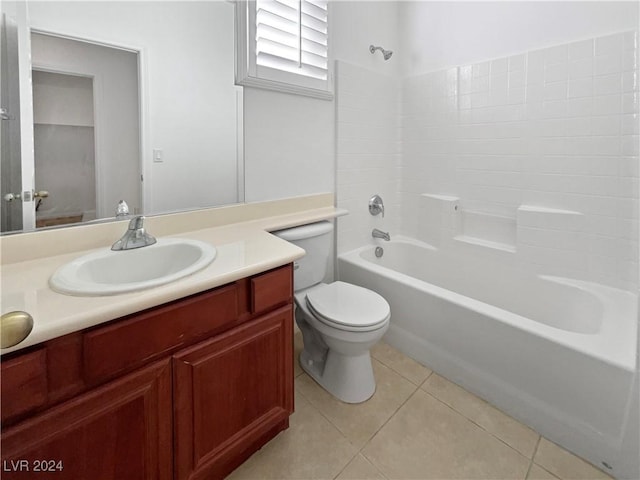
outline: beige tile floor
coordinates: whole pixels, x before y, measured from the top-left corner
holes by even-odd
[[[609,479],[605,473],[542,437],[533,430],[382,342],[372,350],[373,363],[377,384],[376,394],[366,402],[356,405],[342,403],[323,390],[298,366],[297,357],[303,345],[299,332],[295,338],[295,413],[291,416],[289,429],[281,433],[230,475],[229,479],[328,479],[351,480],[398,479],[520,479],[538,480],[549,479]]]

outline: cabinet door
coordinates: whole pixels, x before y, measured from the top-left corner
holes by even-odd
[[[91,391],[18,424],[2,433],[2,478],[7,480],[15,478],[22,480],[52,478],[61,479],[122,480],[126,479],[155,480],[169,480],[172,476],[171,362],[167,359]]]
[[[293,409],[292,308],[288,305],[269,314],[247,323],[215,338],[192,347],[174,356],[174,442],[177,479],[217,479],[225,476],[280,431],[288,427],[288,418]]]

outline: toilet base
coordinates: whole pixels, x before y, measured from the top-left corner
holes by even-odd
[[[301,368],[314,379],[317,383],[334,396],[345,403],[360,403],[366,401],[375,393],[376,385],[369,351],[357,356],[348,356],[342,355],[332,350],[328,351],[324,361],[313,360],[306,350],[302,350],[299,360]]]

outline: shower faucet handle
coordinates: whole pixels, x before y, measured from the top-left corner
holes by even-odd
[[[369,211],[371,215],[375,216],[381,213],[384,219],[384,206],[382,198],[377,194],[370,198],[369,203]]]

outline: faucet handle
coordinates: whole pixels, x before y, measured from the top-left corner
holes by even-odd
[[[384,206],[383,201],[380,195],[376,194],[370,198],[369,203],[369,211],[371,215],[375,216],[382,213],[382,218],[384,218]]]
[[[130,220],[128,228],[130,230],[138,230],[144,228],[144,223],[145,217],[143,216],[136,216]]]
[[[127,216],[130,214],[128,205],[125,200],[120,200],[117,205],[115,213],[116,218]]]
[[[115,251],[126,250],[148,246],[156,243],[157,239],[145,231],[144,226],[145,216],[136,216],[130,220],[127,231],[125,233],[121,238],[112,245],[111,249]]]

